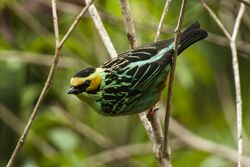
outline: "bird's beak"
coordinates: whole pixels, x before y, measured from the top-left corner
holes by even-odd
[[[72,87],[68,90],[67,94],[75,94],[76,95],[81,93],[81,91],[80,90],[73,87]]]

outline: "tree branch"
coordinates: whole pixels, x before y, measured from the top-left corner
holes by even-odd
[[[229,39],[230,41],[231,37],[229,33],[224,26],[220,20],[216,15],[205,2],[204,0],[200,0],[200,1],[204,7],[208,12],[210,15],[214,20],[223,32],[228,39]]]
[[[187,5],[188,0],[183,0],[182,3],[179,16],[178,22],[175,30],[174,45],[174,52],[173,54],[171,67],[170,76],[168,84],[168,88],[167,103],[166,111],[165,115],[164,126],[164,133],[163,148],[162,146],[164,157],[165,155],[170,162],[171,160],[171,156],[168,138],[169,120],[171,108],[172,93],[174,80],[175,70],[176,63],[176,59],[178,52],[178,48],[180,39],[182,23],[183,23],[185,9]],[[171,164],[168,165],[171,166]]]
[[[163,25],[163,23],[165,19],[167,13],[171,2],[171,0],[166,0],[166,1],[162,14],[160,21],[158,26],[156,35],[154,40],[155,42],[158,41],[160,35]]]
[[[94,4],[93,4],[89,6],[88,10],[91,17],[100,36],[103,41],[104,44],[111,58],[115,58],[117,55],[117,53],[110,38],[109,37],[107,32],[102,22],[99,14]],[[91,0],[85,0],[85,4],[86,2],[87,4],[91,2]]]
[[[232,63],[234,75],[235,88],[236,94],[236,104],[237,122],[237,138],[238,144],[237,142],[238,148],[238,167],[241,167],[242,161],[242,154],[243,150],[242,145],[243,145],[242,136],[242,102],[241,93],[240,78],[238,60],[236,46],[236,42],[235,42],[238,32],[241,19],[245,10],[245,5],[242,3],[241,3],[237,18],[236,19],[232,35],[230,42],[230,44],[232,55]]]
[[[136,38],[135,27],[133,22],[133,18],[132,18],[129,4],[128,0],[120,0],[120,4],[122,12],[124,23],[125,27],[128,40],[130,45],[132,49],[136,48],[137,44]]]
[[[229,40],[232,54],[232,62],[234,77],[235,86],[236,96],[236,103],[237,123],[237,134],[238,158],[238,167],[241,167],[242,161],[242,154],[243,150],[242,145],[243,144],[242,137],[242,103],[240,83],[239,68],[237,54],[236,42],[236,38],[238,33],[239,27],[243,14],[245,10],[245,6],[242,2],[240,6],[240,7],[235,23],[233,31],[232,36],[228,33],[224,26],[218,18],[205,2],[204,0],[200,0],[203,5],[205,8],[207,10],[214,20],[219,26]]]

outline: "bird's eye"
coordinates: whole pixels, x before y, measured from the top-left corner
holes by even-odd
[[[84,86],[89,87],[91,82],[90,80],[86,80],[84,83]]]

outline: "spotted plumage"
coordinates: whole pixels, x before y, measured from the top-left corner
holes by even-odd
[[[110,116],[118,116],[138,113],[146,110],[152,107],[160,98],[161,92],[165,85],[165,83],[172,59],[173,51],[173,39],[164,40],[141,46],[135,49],[123,53],[117,56],[116,58],[106,62],[104,64],[97,68],[90,67],[82,70],[74,75],[71,80],[69,94],[75,94],[80,99],[87,102],[94,110],[103,115]],[[182,33],[178,50],[178,54],[194,43],[205,38],[207,35],[207,31],[200,29],[200,24],[197,22],[191,25]]]

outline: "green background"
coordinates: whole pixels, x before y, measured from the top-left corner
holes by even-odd
[[[62,49],[58,68],[47,96],[39,111],[31,130],[33,134],[29,135],[26,142],[17,159],[14,166],[29,167],[52,167],[57,166],[66,167],[95,166],[86,164],[86,159],[117,146],[134,145],[144,143],[143,147],[133,147],[128,150],[137,149],[138,154],[100,165],[102,167],[139,167],[158,166],[151,151],[151,146],[147,135],[138,115],[118,117],[104,117],[99,115],[84,103],[66,93],[69,87],[69,80],[74,73],[87,66],[98,66],[110,58],[89,14],[85,14],[83,18]],[[16,131],[21,132],[29,117],[45,82],[48,74],[55,48],[54,35],[50,1],[26,0],[5,0],[0,2],[0,119],[0,166],[5,166],[7,163],[20,135]],[[178,56],[173,93],[173,103],[171,116],[195,134],[208,140],[236,149],[236,121],[235,94],[231,52],[227,40],[220,42],[219,39],[227,39],[200,3],[195,0],[189,0],[185,15],[184,27],[198,20],[202,27],[208,31],[209,35],[207,39],[194,45]],[[242,97],[243,102],[244,154],[250,155],[250,94],[250,34],[249,7],[247,7],[239,29],[238,40],[242,41],[238,47],[239,68],[240,72]],[[136,28],[137,38],[141,45],[153,41],[165,2],[161,0],[157,1],[148,0],[130,1],[131,10]],[[172,153],[172,162],[174,167],[186,167],[190,166],[207,167],[224,167],[237,166],[233,162],[210,153],[201,151],[183,143],[181,139],[170,134]],[[109,35],[118,53],[126,51],[129,47],[118,0],[95,0],[95,4],[100,14]],[[63,36],[84,4],[79,0],[69,0],[67,1],[58,1],[58,11],[60,36]],[[207,3],[219,17],[231,34],[239,6],[239,1],[228,2],[211,0]],[[181,1],[172,1],[164,23],[163,32],[159,39],[163,39],[173,37],[181,5]],[[106,137],[105,142],[98,137],[94,139],[91,133],[99,133]],[[166,88],[162,95],[162,104],[166,104]],[[91,132],[84,129],[82,124],[91,127]],[[161,112],[161,118],[164,118],[164,108]],[[97,158],[94,162],[103,162]],[[78,122],[82,125],[77,128]],[[107,157],[112,159],[112,154]],[[121,152],[127,154],[126,150]]]

